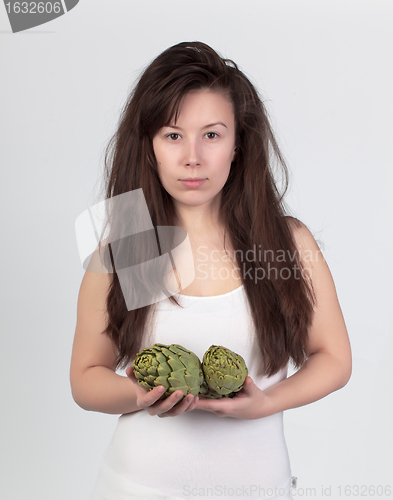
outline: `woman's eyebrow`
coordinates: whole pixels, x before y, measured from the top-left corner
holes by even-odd
[[[221,125],[227,128],[227,126],[222,122],[216,122],[207,125],[201,128],[208,128],[212,127],[216,125]],[[173,125],[167,125],[167,127],[177,129],[182,130],[181,127],[180,127]]]

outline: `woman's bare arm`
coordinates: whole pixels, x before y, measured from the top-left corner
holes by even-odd
[[[70,371],[70,379],[72,395],[76,403],[85,410],[116,414],[127,413],[137,410],[134,386],[129,378],[118,375],[115,371],[116,349],[109,337],[102,333],[106,326],[106,299],[110,283],[108,274],[93,273],[86,271],[81,284],[78,300],[77,313],[77,321],[72,352]]]
[[[82,408],[88,411],[94,411],[112,414],[124,414],[146,409],[150,415],[169,416],[174,416],[193,409],[197,401],[193,396],[186,398],[172,410],[173,406],[178,402],[178,395],[183,395],[182,391],[176,391],[168,398],[163,401],[156,402],[162,396],[159,386],[148,393],[138,385],[135,378],[120,375],[116,373],[116,365],[117,350],[113,343],[108,336],[102,333],[106,327],[106,299],[110,283],[108,274],[93,273],[86,271],[81,284],[78,300],[77,315],[77,322],[72,352],[70,371],[70,379],[72,394],[75,402]]]

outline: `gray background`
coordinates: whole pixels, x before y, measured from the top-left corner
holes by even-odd
[[[393,81],[391,65],[393,2],[378,0],[361,1],[225,0],[177,2],[118,0],[83,0],[67,15],[27,32],[12,35],[4,8],[0,6],[1,234],[1,458],[0,479],[2,499],[11,500],[87,500],[101,459],[119,416],[84,411],[72,400],[69,382],[69,367],[76,317],[77,296],[84,271],[79,260],[74,231],[75,218],[95,201],[102,169],[104,148],[113,131],[128,91],[143,67],[168,46],[182,41],[201,40],[238,63],[265,96],[277,136],[291,171],[291,188],[286,200],[298,218],[306,223],[320,242],[336,284],[353,349],[353,376],[346,387],[320,401],[285,413],[285,427],[293,474],[307,497],[321,498],[321,490],[331,486],[331,498],[339,498],[339,486],[351,485],[350,496],[356,496],[354,486],[388,485],[391,480],[392,418],[391,396],[392,308],[392,190],[391,139]]]

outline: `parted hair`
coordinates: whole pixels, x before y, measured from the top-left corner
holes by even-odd
[[[179,43],[165,50],[144,69],[129,95],[121,112],[118,126],[105,151],[104,189],[106,199],[141,188],[145,198],[153,226],[175,226],[176,212],[172,198],[163,187],[159,178],[153,146],[153,138],[162,127],[177,119],[182,101],[189,90],[205,89],[220,93],[232,102],[235,120],[236,154],[222,192],[219,216],[225,227],[225,240],[229,240],[234,250],[255,328],[257,343],[261,355],[260,372],[269,377],[286,366],[289,361],[298,369],[306,359],[307,333],[311,322],[316,298],[310,279],[302,272],[304,268],[294,238],[294,229],[303,225],[298,219],[289,215],[283,199],[288,187],[288,170],[273,133],[265,106],[259,92],[233,61],[222,57],[206,44],[196,41]],[[124,368],[130,364],[142,345],[148,322],[154,306],[150,305],[128,311],[117,274],[112,272],[106,301],[107,309],[107,324],[104,332],[113,342],[118,350],[116,368]],[[284,182],[281,194],[277,187],[274,175],[274,168],[280,169]],[[239,262],[239,255],[244,255],[252,248],[258,249],[251,258]],[[170,295],[169,300],[180,307],[175,297]],[[263,275],[263,280],[254,278]]]

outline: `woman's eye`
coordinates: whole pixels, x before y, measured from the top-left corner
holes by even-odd
[[[179,134],[175,133],[170,133],[172,134],[169,134],[166,136],[172,140],[177,140],[177,137],[179,137]]]
[[[205,135],[210,139],[214,139],[219,136],[218,135],[218,134],[214,132],[209,132]]]

